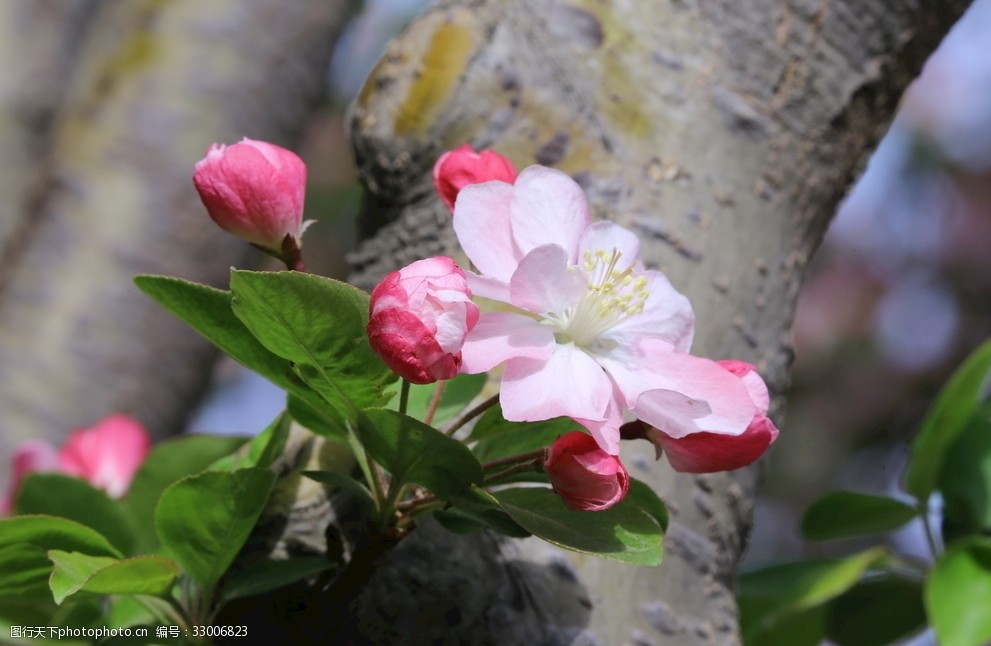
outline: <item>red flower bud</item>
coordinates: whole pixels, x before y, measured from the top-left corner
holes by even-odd
[[[456,198],[461,189],[468,185],[497,180],[512,184],[518,175],[516,169],[510,160],[491,150],[474,151],[467,143],[444,154],[437,161],[433,169],[433,177],[436,190],[447,208],[453,211]]]
[[[228,146],[213,143],[204,158],[195,164],[193,182],[211,218],[223,229],[281,258],[287,235],[297,251],[304,228],[309,224],[302,221],[307,170],[304,163],[295,153],[270,143],[243,138],[241,142]]]
[[[452,378],[459,373],[461,362],[461,351],[466,336],[480,317],[478,308],[472,301],[465,274],[449,257],[435,257],[418,261],[388,275],[373,290],[370,302],[370,316],[367,330],[371,346],[392,370],[412,383],[425,384]]]
[[[770,400],[767,388],[753,365],[742,361],[724,360],[717,363],[741,379],[758,410],[753,419],[741,435],[730,435],[707,432],[693,433],[680,438],[672,438],[660,430],[651,428],[646,437],[656,445],[659,453],[663,451],[667,455],[669,463],[677,472],[702,473],[733,470],[749,465],[760,457],[777,438],[778,430],[766,414]]]
[[[548,450],[544,466],[554,490],[568,507],[575,510],[592,511],[603,511],[619,503],[627,494],[629,487],[629,475],[619,458],[602,450],[590,435],[577,431],[558,437]]]

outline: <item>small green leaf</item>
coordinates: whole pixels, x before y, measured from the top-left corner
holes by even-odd
[[[959,436],[988,400],[988,378],[991,371],[991,341],[987,341],[971,354],[957,370],[940,392],[933,406],[923,421],[920,429],[912,443],[910,461],[906,477],[906,487],[908,492],[920,500],[925,500],[936,487],[939,475],[943,469],[946,454]]]
[[[510,422],[503,419],[500,407],[496,406],[484,413],[474,428],[467,442],[476,442],[472,449],[480,462],[487,462],[519,454],[531,452],[549,446],[558,436],[580,429],[576,422],[568,418],[560,418],[536,422]]]
[[[667,508],[665,504],[651,487],[638,479],[630,478],[630,488],[625,503],[635,505],[653,518],[665,532],[669,521]]]
[[[475,486],[450,499],[451,506],[434,512],[434,517],[443,527],[455,533],[464,534],[483,529],[490,529],[506,536],[517,538],[524,538],[532,535],[500,508],[498,501],[489,493]]]
[[[256,339],[234,314],[231,308],[232,294],[229,292],[167,276],[140,275],[133,279],[137,287],[171,313],[189,325],[227,354],[246,367],[260,374],[279,386],[288,389],[292,386],[292,370],[289,361],[271,352]]]
[[[933,567],[925,588],[925,603],[930,621],[942,646],[982,646],[991,640],[991,571],[991,538],[976,538],[952,545]]]
[[[348,442],[347,424],[344,416],[335,411],[335,410],[314,392],[306,396],[296,393],[290,393],[287,400],[287,409],[292,418],[301,425],[316,434],[337,442],[344,443]]]
[[[919,514],[915,508],[902,502],[886,497],[846,491],[838,491],[829,493],[812,503],[801,520],[801,531],[804,537],[810,540],[828,540],[888,532],[900,527],[915,518]]]
[[[235,453],[229,454],[217,460],[210,466],[210,470],[225,470],[230,471],[241,468],[257,467],[262,468],[269,468],[282,453],[288,439],[292,421],[291,415],[284,411],[262,432],[247,442],[247,445]]]
[[[431,424],[436,426],[451,419],[466,408],[471,401],[481,392],[487,380],[487,373],[478,374],[461,374],[448,381],[424,385],[411,384],[407,411],[408,415],[420,421],[424,418],[436,389],[442,384],[444,388],[442,395]],[[387,406],[391,410],[398,410],[399,402],[399,382],[389,387],[388,391],[396,394]]]
[[[48,590],[48,580],[52,569],[44,548],[25,543],[0,545],[0,608],[6,607],[8,598],[23,599],[27,597],[34,602],[40,598],[51,602],[51,596]]]
[[[922,582],[886,572],[878,576],[863,580],[828,604],[828,612],[826,624],[826,637],[839,646],[883,646],[905,638],[923,629],[927,623],[922,596]]]
[[[232,306],[235,315],[268,350],[292,362],[299,376],[339,412],[352,420],[359,409],[386,404],[388,397],[384,393],[384,388],[396,378],[372,350],[367,339],[368,295],[350,285],[314,275],[297,272],[267,272],[233,271],[231,276]]]
[[[945,455],[944,467],[940,472],[937,486],[943,498],[943,535],[946,543],[970,534],[991,533],[991,418],[991,406],[984,405],[980,408],[978,413],[967,423]]]
[[[144,556],[120,560],[52,549],[47,555],[54,565],[50,585],[56,603],[60,605],[66,598],[79,592],[88,592],[100,595],[138,594],[163,597],[169,596],[180,569],[175,563],[159,556]]]
[[[170,486],[161,496],[155,512],[155,525],[162,543],[189,574],[206,589],[210,590],[230,565],[248,537],[265,506],[275,480],[274,474],[270,470],[253,468],[227,472],[207,472],[181,480]]]
[[[341,473],[329,471],[303,471],[302,475],[310,479],[320,483],[337,487],[352,494],[358,502],[369,508],[375,508],[374,499],[370,491],[364,485],[353,478]]]
[[[503,489],[493,494],[502,508],[521,526],[536,536],[565,549],[597,555],[639,565],[659,565],[661,561],[663,532],[655,518],[627,500],[607,510],[598,512],[575,511],[567,508],[558,496],[549,489],[541,487]]]
[[[155,551],[159,544],[154,521],[155,508],[163,491],[181,478],[201,472],[223,457],[231,454],[246,442],[246,438],[209,435],[186,435],[156,444],[137,472],[123,501],[124,507],[133,521],[133,525],[137,530],[138,544],[136,549],[138,553]]]
[[[823,559],[781,564],[744,573],[739,578],[739,602],[741,617],[741,628],[745,644],[762,645],[767,634],[778,634],[780,623],[789,620],[791,615],[811,611],[844,593],[856,584],[867,569],[884,557],[884,549],[876,548],[841,559]]]
[[[260,595],[322,573],[338,566],[333,562],[323,557],[301,557],[284,560],[262,560],[237,572],[233,572],[225,581],[221,598],[225,602],[244,597]]]
[[[15,507],[16,513],[55,516],[77,521],[99,532],[124,554],[130,553],[134,545],[134,529],[129,518],[117,501],[112,500],[102,491],[96,489],[82,479],[55,473],[32,473],[27,476],[20,487]]]
[[[77,551],[88,554],[118,557],[123,555],[105,537],[93,529],[74,521],[58,517],[39,515],[29,515],[0,519],[0,548],[18,544],[30,545],[47,551],[54,549],[69,551]]]
[[[416,420],[393,411],[382,409],[371,409],[361,412],[357,429],[357,437],[369,456],[391,473],[394,480],[394,486],[411,482],[425,487],[444,500],[463,491],[472,484],[481,486],[483,478],[482,467],[471,453],[463,444]]]

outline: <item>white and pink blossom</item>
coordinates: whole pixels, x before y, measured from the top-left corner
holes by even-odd
[[[592,222],[583,190],[568,176],[556,170],[534,165],[524,170],[513,184],[495,181],[463,188],[454,210],[454,228],[462,247],[478,272],[467,274],[474,295],[500,301],[510,307],[482,315],[463,348],[463,372],[479,373],[504,365],[500,401],[505,418],[510,421],[534,421],[567,415],[587,428],[603,450],[614,455],[619,451],[619,428],[627,412],[677,437],[702,432],[730,435],[743,434],[757,410],[741,380],[709,360],[689,355],[695,321],[689,301],[658,271],[645,269],[639,258],[639,240],[631,231],[610,222]]]
[[[418,261],[387,275],[372,292],[367,330],[371,346],[394,372],[413,383],[424,384],[452,378],[459,373],[462,359],[461,350],[467,335],[479,319],[479,308],[472,301],[465,274],[451,258],[435,257]]]

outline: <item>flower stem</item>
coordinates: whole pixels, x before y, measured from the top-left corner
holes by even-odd
[[[531,471],[537,471],[541,470],[542,464],[542,460],[538,459],[509,467],[503,470],[486,476],[484,480],[484,486],[496,484],[500,481],[510,476]]]
[[[470,421],[481,414],[486,410],[498,403],[500,394],[496,394],[469,411],[453,423],[451,427],[446,430],[446,435],[450,437],[454,435],[457,431]]]
[[[422,421],[427,425],[431,424],[435,415],[447,385],[448,381],[439,381],[432,395],[426,412]]]
[[[411,384],[407,379],[403,378],[401,386],[400,394],[399,413],[406,416],[408,406]]]
[[[546,449],[541,449],[534,451],[510,456],[489,462],[483,465],[483,470],[488,470],[497,467],[515,464],[520,462],[540,460],[542,462]]]

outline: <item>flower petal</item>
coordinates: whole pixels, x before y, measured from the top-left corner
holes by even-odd
[[[548,244],[560,244],[568,253],[568,262],[574,265],[578,257],[578,243],[590,220],[589,210],[584,192],[576,182],[563,172],[540,166],[531,166],[523,171],[516,180],[511,200],[512,235],[520,252],[524,255],[537,247]],[[493,273],[483,269],[483,273]]]
[[[635,347],[642,338],[648,337],[667,340],[678,352],[689,352],[694,332],[694,314],[689,300],[675,289],[665,275],[658,271],[648,270],[641,275],[647,280],[648,297],[643,311],[625,319],[608,331],[603,337],[613,340],[621,346]]]
[[[675,438],[703,431],[720,434],[739,435],[743,433],[758,411],[741,379],[713,361],[678,352],[666,352],[649,373],[651,389],[640,393],[632,412],[635,416]],[[697,400],[705,403],[712,411],[699,417],[689,417],[688,408],[672,408],[671,392],[679,393],[689,400]]]
[[[453,225],[461,247],[480,272],[486,276],[508,282],[522,255],[513,242],[511,219],[511,204],[514,194],[514,186],[503,182],[494,181],[464,187],[458,195],[454,210]]]
[[[529,421],[544,420],[564,416],[586,420],[603,421],[612,392],[612,384],[600,366],[585,353],[569,343],[556,345],[553,354],[545,361],[521,359],[508,362],[503,378],[500,399],[505,419],[509,421]]]
[[[544,360],[551,356],[555,345],[553,331],[526,316],[510,312],[484,313],[466,338],[462,353],[462,372],[473,374],[485,372],[506,361],[519,358]]]
[[[584,258],[586,253],[594,255],[596,251],[604,251],[608,257],[615,249],[620,255],[614,270],[621,272],[638,263],[640,254],[640,242],[636,235],[627,229],[609,221],[600,221],[594,223],[585,230],[579,242],[579,260]]]
[[[581,300],[588,288],[587,281],[582,273],[569,269],[566,249],[557,244],[550,244],[538,247],[529,252],[521,261],[510,282],[510,303],[515,306],[535,313],[562,312]]]
[[[759,458],[778,436],[778,430],[763,413],[759,412],[743,434],[734,436],[706,432],[690,434],[682,438],[674,438],[654,429],[649,432],[651,441],[659,444],[668,458],[669,463],[676,471],[694,473],[703,473],[734,470],[750,464]]]

